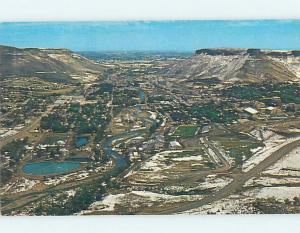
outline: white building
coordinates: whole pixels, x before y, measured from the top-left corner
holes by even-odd
[[[259,112],[255,109],[250,107],[248,107],[244,109],[244,111],[252,115],[255,115]]]
[[[170,146],[171,149],[178,149],[182,147],[179,142],[175,141],[171,141],[169,146]]]

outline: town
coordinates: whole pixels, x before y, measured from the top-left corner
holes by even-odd
[[[300,165],[299,161],[300,137],[300,78],[299,74],[300,58],[296,53],[279,54],[254,50],[200,50],[190,57],[177,55],[173,57],[149,57],[138,60],[99,60],[93,56],[93,66],[102,67],[98,73],[89,71],[74,75],[71,82],[46,79],[37,74],[0,78],[0,104],[1,214],[6,215],[74,215],[109,214],[165,214],[296,213],[300,213],[299,188]],[[75,60],[82,55],[72,55]],[[200,66],[199,70],[192,70],[195,66]]]

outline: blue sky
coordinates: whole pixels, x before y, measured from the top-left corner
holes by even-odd
[[[76,51],[186,51],[194,51],[199,48],[227,47],[242,48],[296,49],[300,49],[300,20],[202,20],[190,21],[183,20],[181,21],[118,21],[72,22],[56,22],[0,23],[0,44],[21,47],[66,48]]]

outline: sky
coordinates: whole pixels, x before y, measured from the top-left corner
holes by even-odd
[[[218,48],[222,47],[239,48],[291,49],[300,49],[300,20],[195,20],[183,20],[179,21],[169,20],[167,21],[112,21],[72,22],[26,22],[20,23],[16,22],[4,23],[0,23],[0,44],[18,47],[59,48],[66,48],[75,51],[147,51],[192,52],[200,48]]]
[[[0,0],[0,44],[22,47],[32,47],[67,48],[76,51],[185,51],[191,52],[199,48],[222,47],[241,47],[246,48],[250,47],[276,49],[299,49],[300,43],[299,35],[300,31],[299,21],[291,21],[295,19],[300,19],[300,0],[294,0],[50,0]],[[206,20],[243,20],[241,21],[225,21],[221,22],[211,21],[204,22],[198,21],[187,22],[186,20],[200,20]],[[248,19],[282,19],[279,21],[244,21]],[[184,20],[177,22],[173,20]]]

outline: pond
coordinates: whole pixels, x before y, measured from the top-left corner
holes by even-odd
[[[78,138],[77,136],[75,143],[76,147],[80,147],[84,146],[88,143],[89,139],[89,137],[87,136],[79,136]]]
[[[28,163],[24,165],[22,169],[24,173],[34,175],[41,175],[39,176],[46,175],[51,175],[67,173],[77,169],[81,167],[81,163],[77,162],[69,162],[71,161],[64,162],[46,161],[44,162]]]
[[[146,100],[145,99],[146,95],[144,91],[140,90],[139,95],[139,97],[142,102]]]

